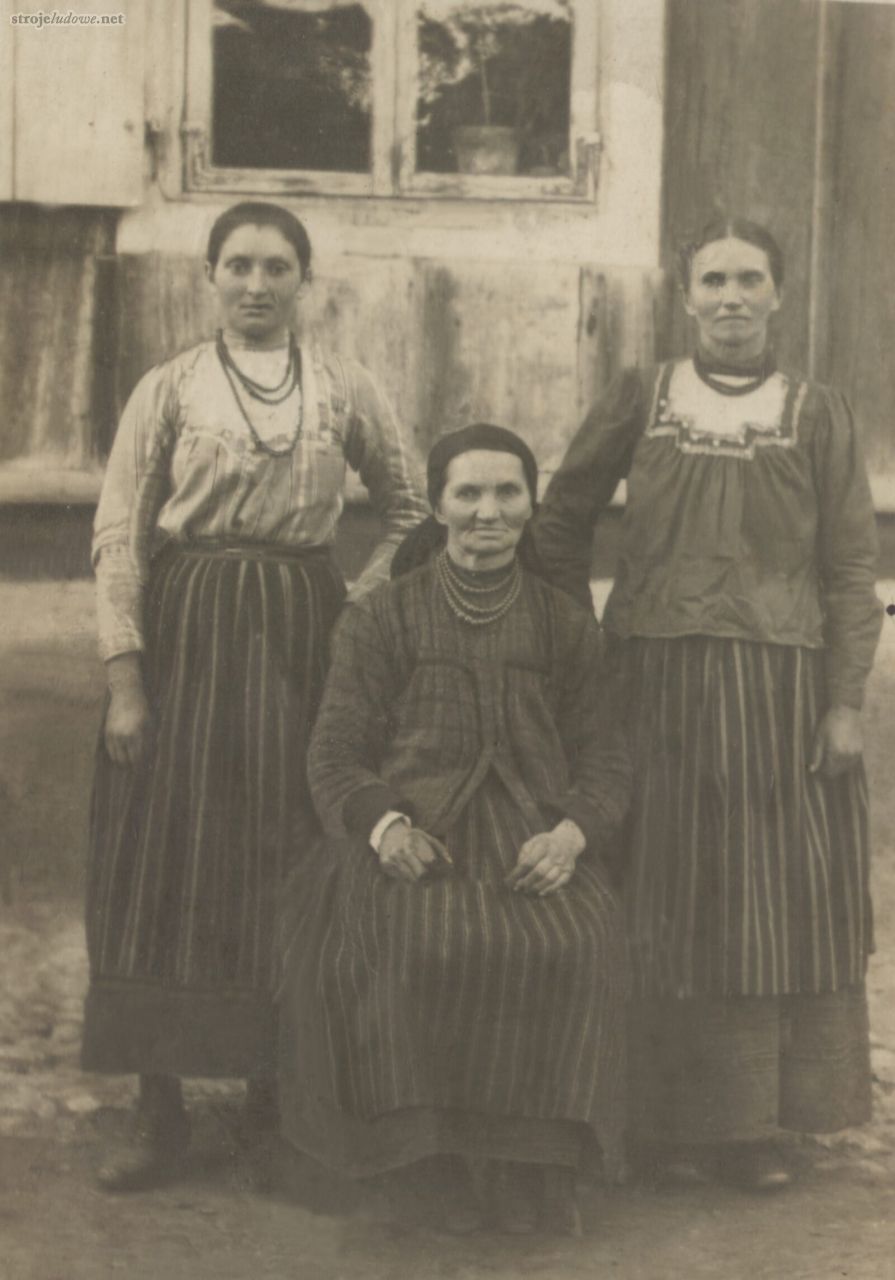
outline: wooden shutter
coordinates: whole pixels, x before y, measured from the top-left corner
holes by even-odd
[[[56,204],[125,206],[138,204],[142,195],[143,131],[143,7],[139,0],[94,0],[87,13],[124,15],[122,25],[9,26],[10,0],[4,0],[0,12],[4,22],[3,45],[7,46],[11,32],[12,85],[11,176],[0,168],[0,192],[17,200]],[[49,12],[44,0],[15,0],[16,15]],[[0,105],[0,128],[4,120]],[[4,189],[3,176],[10,178]]]

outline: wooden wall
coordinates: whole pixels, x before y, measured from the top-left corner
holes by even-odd
[[[0,405],[2,409],[0,460],[37,457],[60,469],[87,469],[93,464],[100,443],[96,428],[107,416],[108,369],[104,362],[107,351],[101,324],[105,292],[110,300],[112,280],[108,268],[114,248],[115,215],[108,211],[79,209],[52,210],[31,205],[0,206],[0,295],[4,299],[0,337]]]
[[[895,274],[895,7],[890,4],[850,4],[845,6],[835,71],[839,89],[829,143],[831,191],[823,277],[818,282],[822,300],[821,313],[829,327],[824,340],[824,360],[830,379],[848,390],[868,438],[870,471],[884,481],[877,486],[889,510],[895,510]]]
[[[442,432],[475,420],[492,420],[517,429],[532,445],[543,467],[556,463],[587,404],[622,363],[650,357],[654,347],[654,311],[659,283],[654,273],[556,263],[447,261],[435,259],[362,258],[348,255],[328,260],[316,274],[303,325],[338,354],[362,360],[381,380],[423,453]],[[120,404],[143,371],[162,357],[214,331],[214,309],[199,261],[158,254],[122,256],[118,261],[117,315],[114,327],[119,334],[117,397]]]

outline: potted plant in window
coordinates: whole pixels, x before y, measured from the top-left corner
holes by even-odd
[[[540,130],[555,129],[558,119],[567,129],[571,39],[571,8],[568,0],[524,0],[520,3],[459,3],[448,0],[424,0],[419,9],[420,74],[420,103],[422,110],[448,128],[457,169],[462,173],[513,174],[518,170],[520,150]]]

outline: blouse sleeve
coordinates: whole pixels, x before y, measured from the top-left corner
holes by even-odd
[[[141,651],[144,647],[143,598],[158,513],[170,488],[170,458],[175,438],[175,408],[170,378],[163,366],[149,371],[136,387],[125,408],[113,444],[95,517],[92,556],[97,584],[97,612],[100,654],[105,661],[125,652]]]
[[[390,810],[413,816],[408,805],[396,791],[381,779],[377,771],[383,745],[389,740],[389,709],[397,698],[396,679],[389,644],[367,599],[343,613],[333,637],[330,667],[322,702],[311,738],[309,753],[309,779],[314,802],[326,830],[344,829],[367,840],[378,821]]]
[[[858,709],[862,706],[864,685],[871,669],[882,622],[882,606],[875,593],[878,542],[874,510],[860,440],[849,405],[842,395],[827,391],[815,437],[815,465],[819,512],[818,560],[821,592],[825,616],[828,694],[830,706],[843,705]]]
[[[594,528],[597,518],[609,503],[620,480],[628,474],[637,441],[644,427],[646,410],[643,375],[635,368],[622,372],[588,413],[572,441],[560,466],[551,479],[533,526],[537,550],[553,582],[590,611],[592,607],[589,585]]]
[[[357,471],[368,491],[373,508],[384,522],[385,532],[347,597],[351,603],[367,594],[372,588],[388,581],[390,564],[395,551],[405,535],[427,515],[428,509],[424,499],[420,466],[414,450],[408,442],[388,400],[368,370],[356,363],[346,367],[349,396],[349,419],[345,453],[348,464]]]
[[[585,835],[589,848],[602,852],[626,815],[631,800],[633,771],[630,746],[615,683],[608,673],[603,657],[599,629],[592,615],[580,619],[558,618],[558,627],[569,640],[562,662],[563,681],[558,714],[558,730],[571,765],[572,784],[566,793],[554,799],[554,807],[565,816],[575,821]]]

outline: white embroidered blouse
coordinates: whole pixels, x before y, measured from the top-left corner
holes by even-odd
[[[275,416],[280,422],[290,416],[289,431],[279,431],[270,410],[252,401],[247,405],[262,441],[279,452],[294,437],[292,451],[271,453],[254,439],[211,341],[205,341],[149,371],[137,385],[124,411],[110,457],[94,525],[93,558],[97,581],[100,654],[105,659],[143,648],[142,602],[151,557],[165,542],[197,539],[299,548],[331,545],[343,506],[346,465],[358,471],[386,531],[348,597],[355,600],[387,578],[391,557],[402,538],[426,513],[419,466],[387,399],[363,365],[323,353],[316,345],[301,348],[301,392],[288,398]]]

